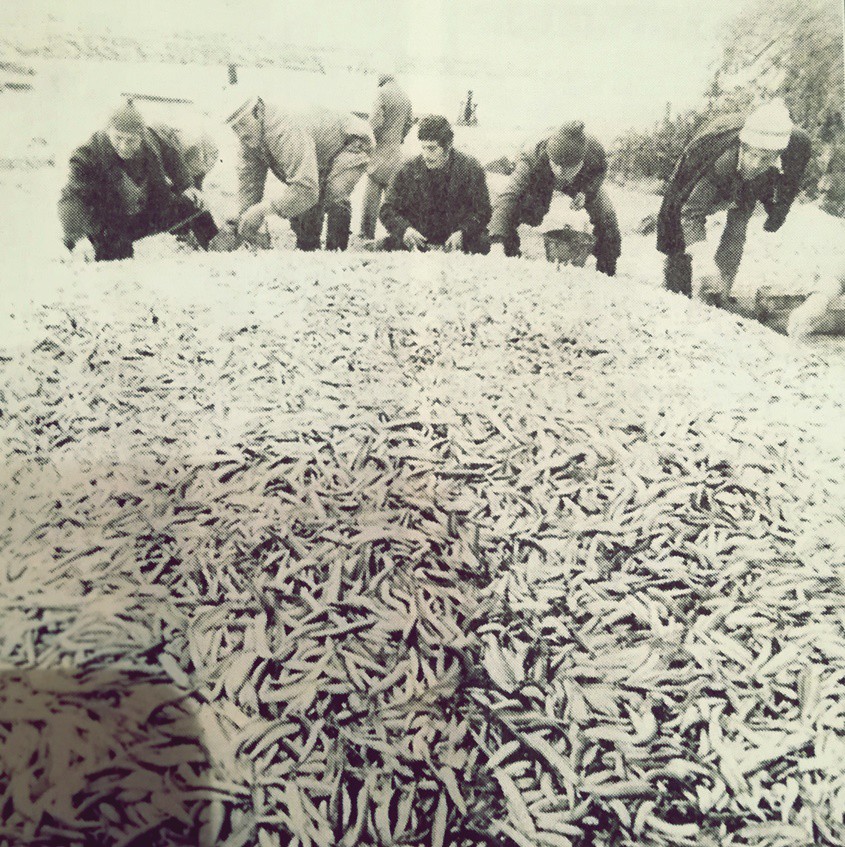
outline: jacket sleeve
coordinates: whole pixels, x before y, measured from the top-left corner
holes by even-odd
[[[239,144],[238,149],[238,158],[236,164],[236,170],[238,185],[240,212],[241,213],[262,199],[268,170],[267,164],[253,151]]]
[[[711,183],[709,190],[713,191],[715,196],[716,187],[709,175],[720,157],[730,150],[737,141],[738,132],[743,119],[730,116],[718,121],[714,126],[702,128],[685,149],[679,160],[665,189],[657,221],[656,244],[658,251],[667,255],[683,252],[686,247],[682,219],[685,205],[693,191],[703,180]],[[702,204],[693,202],[689,214],[706,217],[710,210]],[[704,222],[699,220],[699,234],[703,233]]]
[[[79,239],[87,237],[95,232],[97,228],[94,216],[97,189],[96,184],[96,166],[90,150],[85,147],[80,147],[71,155],[68,179],[61,193],[58,205],[58,216],[63,229],[65,245],[70,249]]]
[[[406,231],[411,224],[406,215],[411,193],[411,180],[410,173],[407,167],[401,167],[389,184],[385,199],[381,207],[379,216],[387,231],[396,238],[401,241]]]
[[[787,148],[781,156],[783,172],[777,179],[773,196],[769,200],[764,200],[763,204],[768,216],[763,228],[769,232],[776,232],[782,225],[799,191],[805,171],[811,157],[812,147],[809,135],[802,130],[794,130]]]
[[[696,243],[706,240],[706,218],[713,210],[717,200],[718,191],[717,186],[710,180],[705,178],[698,181],[681,207],[680,220],[684,243],[687,248]]]
[[[192,185],[185,161],[185,149],[175,129],[160,127],[149,127],[148,131],[152,141],[158,149],[163,169],[171,184],[172,190],[176,193],[180,193]]]
[[[271,212],[286,218],[293,218],[305,213],[317,204],[319,197],[319,173],[315,141],[309,133],[300,128],[292,128],[285,131],[268,142],[269,151],[274,162],[284,175],[284,184],[281,194],[270,202]]]
[[[584,193],[588,202],[596,197],[602,185],[606,175],[608,166],[607,159],[604,148],[596,142],[592,146],[591,153],[578,177],[578,190]]]
[[[475,239],[485,229],[490,221],[492,212],[488,189],[484,171],[478,162],[470,160],[468,170],[467,188],[469,200],[467,211],[457,228],[463,232],[465,239]]]
[[[716,264],[725,279],[732,283],[736,276],[741,263],[747,232],[747,228],[754,206],[745,205],[732,207],[728,210],[725,225],[715,257]]]
[[[514,172],[510,175],[507,185],[498,196],[492,212],[490,227],[491,238],[495,240],[502,240],[511,232],[516,229],[518,222],[514,219],[516,206],[529,185],[533,166],[531,159],[523,152],[519,157]]]

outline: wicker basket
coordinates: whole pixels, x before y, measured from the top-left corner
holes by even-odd
[[[595,244],[595,237],[591,234],[576,230],[569,226],[563,228],[549,231],[543,234],[546,257],[548,261],[558,264],[570,264],[579,267],[583,267],[592,251]]]

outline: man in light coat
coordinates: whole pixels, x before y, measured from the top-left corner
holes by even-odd
[[[370,121],[376,141],[376,147],[368,168],[361,223],[361,237],[370,240],[374,238],[382,196],[402,162],[401,150],[403,142],[411,128],[413,120],[411,101],[392,75],[386,74],[379,77],[379,86],[370,117]]]
[[[596,269],[609,276],[615,276],[617,260],[621,252],[621,237],[615,210],[603,186],[607,165],[606,153],[598,140],[584,132],[584,123],[572,121],[550,132],[547,136],[524,147],[506,187],[496,199],[490,226],[490,234],[494,253],[501,251],[508,257],[520,256],[520,241],[517,228],[523,223],[538,227],[550,208],[554,190],[570,196],[573,209],[586,209],[597,240],[593,252],[596,258]]]
[[[162,122],[153,122],[147,129],[160,140],[166,164],[168,156],[175,155],[174,168],[182,167],[186,181],[198,191],[202,190],[205,178],[218,162],[219,156],[219,149],[215,140],[204,128],[187,125],[176,126]]]
[[[237,166],[240,212],[237,226],[240,237],[253,239],[269,213],[288,218],[295,235],[298,249],[310,251],[320,249],[324,215],[327,219],[326,250],[345,250],[349,240],[351,216],[350,196],[357,182],[368,166],[375,142],[368,122],[353,115],[315,108],[299,112],[287,111],[258,97],[246,98],[226,120],[240,140]],[[283,191],[272,199],[265,199],[265,184],[269,172],[283,184]]]

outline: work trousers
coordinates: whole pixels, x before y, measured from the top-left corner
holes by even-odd
[[[328,171],[321,181],[320,194],[317,204],[305,213],[289,220],[296,237],[296,245],[299,250],[312,251],[320,249],[324,218],[326,222],[326,250],[347,250],[351,226],[351,205],[350,198],[355,186],[369,164],[372,148],[367,139],[352,136],[332,162]]]
[[[368,174],[366,183],[362,209],[361,230],[361,237],[372,240],[375,236],[376,227],[383,194],[386,189],[386,185],[380,183]]]
[[[398,171],[402,164],[401,155],[397,154],[393,160],[385,162],[375,170],[368,173],[363,202],[361,225],[361,237],[368,239],[374,239],[382,198],[392,179]]]

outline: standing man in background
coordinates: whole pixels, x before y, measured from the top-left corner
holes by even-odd
[[[749,220],[759,200],[768,215],[763,227],[766,232],[776,232],[782,225],[800,188],[803,175],[811,156],[811,142],[807,133],[793,124],[785,103],[779,98],[754,110],[746,119],[739,114],[720,115],[707,122],[692,139],[682,155],[666,188],[658,218],[657,249],[666,255],[663,283],[667,289],[690,296],[711,294],[719,298],[728,296],[741,262]],[[718,248],[713,255],[706,241],[706,220],[711,214],[727,208],[727,218]]]
[[[606,153],[598,140],[584,133],[584,123],[572,121],[558,128],[545,137],[524,147],[506,186],[496,200],[490,230],[493,252],[500,252],[509,257],[520,256],[520,239],[516,228],[523,223],[539,227],[550,208],[553,194],[556,190],[570,197],[572,209],[584,209],[588,214],[596,240],[593,252],[596,258],[596,270],[610,276],[615,276],[617,260],[621,252],[621,236],[615,211],[603,185],[607,167]]]
[[[326,250],[346,250],[349,240],[351,216],[350,197],[357,182],[368,166],[374,145],[374,138],[368,122],[350,114],[315,108],[301,112],[290,112],[256,96],[245,98],[226,119],[240,141],[237,169],[239,188],[240,213],[237,226],[239,237],[253,239],[269,213],[288,218],[295,235],[298,250],[312,251],[320,248],[324,216],[327,220]],[[265,183],[270,172],[283,184],[283,192],[273,199],[265,199]]]
[[[413,119],[411,101],[391,74],[382,74],[379,79],[377,95],[371,111],[370,120],[375,139],[376,145],[367,173],[367,180],[363,203],[360,237],[370,241],[374,239],[382,195],[402,163],[401,147],[412,125]]]

